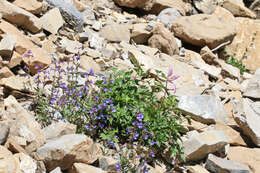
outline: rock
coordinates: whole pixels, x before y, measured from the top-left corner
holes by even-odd
[[[97,144],[93,143],[92,139],[84,135],[78,134],[67,134],[69,135],[64,135],[58,138],[52,139],[53,140],[48,140],[46,144],[39,148],[37,150],[36,156],[37,160],[41,160],[44,161],[47,170],[50,171],[54,169],[59,166],[62,170],[66,170],[70,168],[71,167],[73,163],[78,162],[89,164],[93,163],[97,160],[99,156],[101,151]]]
[[[159,13],[158,18],[161,22],[162,23],[169,29],[171,29],[172,25],[173,22],[180,17],[181,17],[181,15],[177,9],[173,8],[167,8],[163,10]]]
[[[174,37],[170,31],[166,29],[163,25],[159,25],[154,28],[152,37],[150,39],[149,37],[148,43],[151,47],[156,48],[157,48],[164,53],[165,53],[171,56],[175,54],[178,54],[179,52],[178,46]]]
[[[13,121],[10,125],[10,129],[9,134],[7,138],[7,143],[6,141],[5,145],[10,147],[9,142],[13,140],[20,144],[22,139],[23,141],[22,147],[29,153],[36,150],[39,147],[45,143],[45,137],[43,132],[40,127],[40,126],[34,119],[33,115],[32,115],[23,108],[16,100],[13,96],[10,96],[4,100],[4,104],[5,108],[4,115],[3,119],[9,120],[13,120]]]
[[[69,173],[84,173],[88,172],[95,173],[105,173],[107,172],[102,170],[102,169],[89,165],[82,163],[74,163],[72,169],[70,169]]]
[[[63,136],[64,135],[71,134],[75,134],[76,132],[76,125],[62,122],[55,122],[50,125],[44,128],[44,133],[47,140],[50,139],[51,139]]]
[[[42,11],[42,5],[43,7],[42,3],[36,0],[14,0],[16,1],[11,2],[15,5],[25,10],[34,14],[40,14]]]
[[[192,95],[200,95],[204,89],[208,84],[208,80],[207,80],[205,75],[200,71],[197,70],[190,65],[187,64],[183,62],[178,61],[177,59],[182,58],[176,55],[172,56],[163,53],[161,54],[156,54],[154,57],[149,54],[142,53],[139,49],[131,45],[125,43],[121,43],[122,50],[126,52],[127,57],[130,57],[134,59],[139,64],[143,64],[145,65],[141,67],[144,71],[151,70],[149,71],[155,75],[157,75],[156,74],[155,70],[159,70],[166,74],[167,75],[170,65],[173,69],[173,73],[177,75],[178,75],[182,76],[175,81],[177,91],[173,94],[179,96],[184,95],[188,93]],[[172,89],[173,89],[174,85],[169,85],[169,89]],[[173,90],[169,91],[173,93]],[[128,60],[129,62],[129,59],[125,59]]]
[[[42,24],[39,18],[38,18],[29,12],[26,11],[5,0],[0,0],[0,13],[2,13],[3,17],[3,18],[12,23],[18,25],[16,26],[21,26],[30,31],[34,33],[39,32],[42,28]]]
[[[250,173],[250,170],[248,166],[244,164],[230,160],[220,158],[215,156],[216,155],[210,154],[209,155],[207,159],[206,164],[206,166],[205,164],[206,169],[214,173],[223,172],[237,172]]]
[[[256,14],[256,18],[259,19],[260,19],[260,1],[259,0],[255,0],[250,6],[249,8]]]
[[[18,153],[13,156],[18,159],[20,163],[20,165],[19,163],[20,167],[21,173],[35,173],[37,168],[37,166],[36,161],[35,161],[29,156],[23,153]]]
[[[15,47],[15,43],[16,43],[14,39],[10,36],[8,35],[4,35],[0,42],[0,56],[2,56],[4,58],[10,59],[12,55],[14,47]]]
[[[216,60],[221,67],[222,68],[222,72],[221,72],[224,77],[228,77],[240,79],[240,72],[239,68],[238,68],[226,63],[224,60],[219,59],[217,60]]]
[[[10,75],[12,76],[6,78],[2,78],[0,81],[0,85],[1,85],[11,90],[14,90],[22,92],[30,92],[34,91],[33,88],[33,86],[32,81],[28,80],[29,79],[21,76]]]
[[[194,165],[196,166],[187,166],[189,172],[192,173],[209,173],[203,166],[199,165]]]
[[[244,92],[243,95],[244,96],[256,99],[260,99],[260,68],[255,72],[255,76],[254,74],[253,78],[250,79]]]
[[[211,65],[214,64],[218,64],[216,60],[217,60],[218,57],[206,46],[202,48],[200,52],[200,54],[202,58],[206,63]]]
[[[200,160],[204,158],[210,153],[214,153],[221,150],[222,149],[228,144],[228,141],[226,137],[222,131],[211,130],[198,134],[199,135],[194,135],[189,138],[183,142],[184,150],[184,154],[188,162],[189,161],[196,161]]]
[[[185,1],[179,0],[170,0],[172,1],[166,0],[154,0],[154,4],[150,12],[156,14],[158,14],[163,10],[167,8],[173,8],[177,9],[180,13],[181,15],[185,15],[190,13],[192,11],[192,7],[191,4],[187,3],[183,2]]]
[[[110,172],[114,172],[118,171],[116,169],[116,164],[118,164],[118,161],[115,160],[111,157],[107,157],[103,156],[105,157],[100,157],[99,160],[99,167],[103,170]]]
[[[8,35],[11,35],[12,37],[15,41],[16,42],[15,47],[15,51],[19,54],[23,56],[30,50],[34,56],[33,58],[31,57],[24,58],[23,60],[28,67],[29,67],[30,71],[34,74],[39,70],[43,68],[51,63],[51,59],[45,51],[40,48],[39,48],[36,46],[28,39],[14,26],[8,23],[8,22],[3,21],[1,22],[0,23],[0,31],[1,31]],[[37,64],[39,67],[37,70],[35,67]]]
[[[65,2],[65,4],[63,0],[49,0],[45,1],[51,6],[54,7],[59,8],[60,11],[63,17],[67,24],[68,24],[72,27],[75,28],[76,32],[82,32],[83,30],[83,25],[84,21],[83,16],[77,9],[74,5],[73,3],[69,3]]]
[[[68,54],[77,54],[82,46],[81,43],[77,42],[78,41],[73,41],[66,38],[63,38],[60,42],[60,47],[63,52],[63,50]]]
[[[229,144],[234,145],[247,146],[247,145],[244,141],[239,132],[236,131],[232,128],[222,123],[216,123],[216,124],[212,126],[212,129],[217,130],[223,131],[229,142]],[[210,127],[210,128],[202,130],[205,131],[211,128],[211,126]]]
[[[78,0],[73,0],[73,3],[77,9],[81,12],[85,11],[87,7],[81,2]]]
[[[208,14],[212,14],[214,11],[215,10],[215,6],[213,0],[197,0],[193,1],[193,3],[197,10],[198,10],[203,13]]]
[[[153,8],[153,0],[114,0],[115,3],[121,6],[133,8],[141,8],[148,11],[151,10],[152,6]]]
[[[260,150],[259,148],[255,148],[237,147],[230,147],[228,151],[227,158],[234,161],[242,163],[248,165],[251,170],[251,172],[255,173],[259,172],[260,168]]]
[[[5,121],[1,122],[0,123],[0,145],[4,144],[5,143],[9,133],[10,128],[9,124],[10,126],[10,123]]]
[[[208,95],[192,96],[184,95],[179,98],[179,102],[178,107],[190,115],[192,119],[206,124],[210,124],[218,122],[222,122],[226,123],[227,119],[225,109],[223,105],[219,100],[214,98],[213,96]]]
[[[237,17],[235,20],[236,22],[237,34],[234,38],[231,44],[225,46],[225,50],[229,56],[233,56],[235,52],[235,58],[238,60],[242,60],[242,64],[246,67],[246,69],[254,71],[258,68],[260,67],[260,58],[259,60],[260,52],[258,51],[260,48],[260,32],[258,32],[260,29],[260,20],[254,20],[246,18]]]
[[[4,147],[0,145],[0,171],[4,173],[20,173],[20,169],[19,160],[13,156],[11,152]]]
[[[58,167],[57,168],[51,171],[50,173],[62,173],[61,169],[62,168]]]
[[[200,46],[202,47],[207,45],[210,49],[212,49],[216,47],[225,42],[230,41],[233,39],[236,34],[235,26],[229,23],[227,23],[215,15],[199,14],[196,15],[181,17],[174,21],[172,26],[172,30],[174,33],[174,35],[191,44],[196,46]]]
[[[52,34],[56,34],[58,32],[59,28],[63,27],[64,21],[60,13],[60,12],[59,8],[54,8],[50,10],[40,18],[43,24],[43,29],[51,33]],[[55,18],[53,17],[54,15],[55,17]]]
[[[229,23],[235,24],[236,22],[236,20],[232,13],[226,9],[220,6],[216,6],[215,8],[215,12],[214,10],[213,15],[216,15],[217,16],[226,22]]]
[[[131,40],[132,38],[134,42],[138,44],[143,44],[147,43],[150,36],[151,36],[151,32],[150,32],[146,30],[147,24],[145,23],[137,23],[139,24],[134,24],[132,29],[131,36]]]
[[[95,62],[92,57],[91,57],[84,55],[82,57],[81,55],[80,63],[80,67],[86,71],[89,72],[90,68],[91,69],[95,72],[93,73],[98,73],[102,70],[101,69],[100,65]]]
[[[130,38],[130,32],[129,27],[128,25],[118,24],[109,24],[102,28],[99,33],[100,33],[100,36],[106,39],[111,42],[120,42],[122,41],[129,42]]]
[[[190,119],[191,123],[190,125],[186,119],[184,119],[182,124],[183,126],[188,128],[189,131],[193,131],[195,130],[199,132],[201,132],[205,131],[205,128],[206,130],[208,126],[205,124],[203,124],[199,122],[192,119],[191,120]]]
[[[0,69],[0,79],[4,78],[8,78],[13,76],[14,77],[15,76],[11,70],[7,67],[4,67]]]
[[[13,54],[7,66],[11,69],[18,65],[22,62],[22,56],[17,53],[18,52],[13,51]]]
[[[105,40],[104,42],[104,38],[100,37],[98,34],[94,33],[92,33],[89,37],[89,42],[88,40],[89,46],[89,47],[94,49],[97,50],[101,50],[103,47]]]
[[[235,16],[239,17],[243,17],[256,18],[256,14],[246,7],[245,7],[243,3],[241,4],[242,3],[237,3],[237,1],[235,0],[224,0],[221,6],[229,11]]]
[[[233,115],[236,122],[242,130],[245,135],[249,136],[256,146],[260,147],[260,129],[259,125],[260,121],[260,112],[257,111],[257,109],[256,104],[254,104],[248,99],[242,99],[238,104],[233,110]]]
[[[220,77],[221,69],[221,68],[213,66],[214,65],[209,65],[206,63],[205,62],[200,55],[200,54],[197,53],[190,50],[186,50],[185,48],[185,58],[191,61],[190,63],[195,67],[200,69],[204,71],[212,77],[214,78],[218,78]]]

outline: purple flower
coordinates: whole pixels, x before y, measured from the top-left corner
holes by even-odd
[[[121,167],[119,163],[118,163],[114,166],[116,166],[116,170],[118,173],[121,169]]]
[[[145,134],[143,138],[146,140],[147,140],[149,136],[146,134],[146,136]]]
[[[79,105],[75,105],[75,107],[77,110],[81,107]]]
[[[112,108],[112,112],[115,113],[116,111],[116,109],[114,108]]]
[[[93,110],[90,110],[89,113],[92,114],[94,113]]]
[[[139,136],[138,132],[137,134],[136,132],[133,137],[133,140],[137,140],[137,139]]]
[[[88,124],[86,124],[85,127],[86,130],[90,130],[90,128]]]
[[[137,114],[137,117],[138,121],[142,121],[142,120],[144,117],[142,113],[141,112]]]
[[[104,88],[104,92],[107,92],[109,90],[106,88]]]
[[[108,145],[111,147],[114,147],[114,143],[112,141],[108,141]]]
[[[142,122],[138,122],[137,125],[137,126],[140,130],[143,126]]]
[[[171,77],[173,73],[173,69],[172,66],[170,66],[168,71],[167,78]]]
[[[38,65],[39,64],[35,65],[35,69],[39,69],[41,67]]]
[[[152,150],[150,153],[152,157],[155,157],[154,152]]]
[[[91,68],[89,72],[89,74],[90,76],[94,76],[94,70]]]
[[[172,82],[176,80],[181,76],[179,75],[173,75],[173,70],[171,66],[170,65],[169,70],[167,76],[167,81],[171,83],[173,85],[173,89],[175,93],[176,91],[176,85]]]
[[[108,105],[107,104],[107,103],[103,103],[103,105],[106,109]]]
[[[102,106],[100,105],[98,105],[98,109],[102,109]]]
[[[57,101],[56,100],[55,98],[51,98],[50,101],[51,104],[53,104]]]

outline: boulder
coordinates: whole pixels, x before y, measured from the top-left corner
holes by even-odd
[[[0,24],[0,31],[1,31],[6,34],[11,36],[15,41],[16,42],[15,47],[15,51],[19,54],[23,56],[28,53],[29,49],[31,51],[34,56],[35,57],[26,57],[22,59],[29,68],[31,72],[35,74],[37,71],[43,68],[51,63],[51,58],[43,49],[39,48],[36,46],[18,30],[16,27],[9,23],[5,21],[1,21]],[[38,67],[40,68],[35,68],[36,65],[40,66]],[[1,2],[0,5],[1,7]]]
[[[206,169],[213,173],[226,172],[237,172],[237,173],[241,172],[246,173],[250,173],[250,170],[248,166],[244,164],[234,161],[220,158],[212,154],[209,154],[208,159],[207,157],[206,166],[205,164]]]
[[[88,173],[86,172],[93,173],[105,173],[107,172],[102,170],[102,169],[89,165],[82,163],[74,163],[72,169],[69,170],[69,173]]]
[[[228,23],[223,20],[224,19],[219,18],[215,15],[201,14],[196,14],[198,15],[187,16],[181,17],[174,21],[172,26],[172,30],[174,33],[174,35],[178,37],[184,41],[196,46],[207,46],[211,49],[215,48],[221,44],[228,41],[232,41],[232,40],[236,34],[236,30],[234,25],[232,23]]]
[[[240,101],[233,110],[233,115],[237,123],[242,130],[244,134],[251,138],[251,139],[254,143],[256,146],[260,147],[260,125],[259,127],[260,119],[260,111],[257,110],[257,108],[259,109],[257,105],[248,99],[245,98]]]
[[[260,32],[258,32],[260,29],[260,20],[254,20],[246,18],[238,17],[234,20],[236,21],[237,34],[234,38],[231,44],[227,45],[225,48],[227,55],[234,56],[237,60],[241,60],[243,65],[249,70],[255,71],[256,69],[260,67],[260,60],[259,55],[260,57],[260,52],[258,51],[260,48]]]
[[[236,0],[224,0],[222,4],[220,5],[224,8],[231,12],[234,16],[239,17],[243,17],[256,18],[256,14],[246,7],[244,5],[243,0],[242,3],[238,3],[238,1]]]
[[[227,158],[234,161],[242,163],[248,165],[251,170],[251,172],[255,173],[259,172],[260,168],[260,150],[259,148],[255,148],[237,147],[230,147],[227,154]]]
[[[0,0],[0,13],[2,13],[2,17],[8,21],[18,26],[21,26],[30,31],[34,33],[39,32],[42,28],[42,24],[39,18],[30,13],[23,9],[18,7],[15,5],[5,0]]]
[[[19,162],[21,172],[24,173],[35,173],[37,168],[37,165],[35,160],[34,160],[29,156],[23,153],[16,153],[18,154],[14,154],[14,157],[18,159],[20,163]]]
[[[81,32],[83,31],[83,27],[84,21],[83,16],[74,5],[73,3],[64,2],[63,0],[46,0],[46,1],[50,6],[54,7],[59,8],[60,11],[63,17],[67,24],[68,24],[75,29],[76,32]]]
[[[13,156],[11,152],[4,147],[0,145],[0,171],[4,173],[20,173],[20,169],[19,160],[15,157]]]
[[[185,2],[187,1],[179,0],[154,0],[154,3],[152,8],[150,12],[156,14],[158,14],[163,10],[167,8],[173,8],[177,9],[180,13],[182,15],[190,14],[192,10],[192,8],[191,4],[187,3]]]
[[[148,42],[148,46],[149,45],[154,48],[158,48],[161,52],[165,53],[171,56],[175,54],[179,54],[179,51],[177,43],[172,33],[162,25],[158,25],[154,28],[153,33],[153,35],[149,38]]]
[[[215,5],[213,1],[214,0],[194,0],[193,3],[196,8],[196,9],[205,14],[211,14],[213,13],[215,9]]]
[[[14,76],[15,76],[11,70],[7,67],[4,67],[0,69],[0,80],[3,78],[8,78]]]
[[[260,99],[260,67],[255,73],[255,75],[250,79],[248,84],[247,85],[245,90],[243,94],[243,96],[252,98],[256,99]]]
[[[177,9],[173,8],[167,8],[163,10],[159,13],[158,18],[162,24],[163,23],[168,29],[171,29],[172,25],[173,22],[180,17],[181,17],[181,15]]]
[[[58,138],[52,139],[47,141],[47,143],[41,147],[37,149],[37,151],[35,155],[35,158],[44,162],[47,170],[50,171],[54,169],[59,166],[62,170],[66,170],[70,168],[75,162],[79,162],[83,163],[90,164],[94,163],[98,158],[100,154],[101,151],[98,145],[94,143],[92,139],[84,135],[78,134],[67,134],[69,135],[64,135]]]
[[[184,156],[185,156],[187,161],[196,161],[200,160],[204,158],[210,153],[214,153],[221,150],[222,149],[228,144],[228,141],[226,137],[222,131],[211,130],[200,133],[192,135],[187,139],[183,141],[184,152]]]
[[[153,8],[153,0],[114,0],[115,3],[121,6],[133,8],[141,8],[148,11],[151,10],[152,6]]]
[[[15,43],[16,43],[14,39],[10,36],[8,35],[4,35],[0,42],[0,56],[4,57],[2,58],[10,59],[12,55],[14,47],[15,47]]]
[[[128,25],[122,24],[108,24],[100,30],[100,36],[106,39],[111,42],[119,42],[123,41],[128,42],[130,41],[130,29]]]
[[[75,134],[76,132],[76,125],[62,122],[53,122],[52,124],[48,126],[43,129],[44,131],[45,136],[47,140],[50,139],[51,139],[63,136],[64,135],[71,134]]]
[[[50,10],[40,18],[43,24],[43,29],[51,33],[52,34],[56,34],[58,31],[60,27],[61,29],[62,25],[63,27],[64,21],[61,15],[59,8],[54,8]],[[55,18],[53,17],[54,15],[55,17]]]
[[[15,5],[25,10],[34,14],[40,14],[42,12],[42,8],[43,6],[42,2],[36,1],[38,0],[14,0],[16,1],[11,2]]]
[[[139,24],[134,24],[132,29],[131,36],[131,40],[132,38],[134,42],[138,44],[143,44],[147,43],[150,36],[151,36],[151,32],[146,30],[147,24],[145,23],[137,23]]]
[[[218,122],[222,122],[226,124],[227,120],[225,109],[223,104],[217,99],[212,96],[208,95],[191,96],[187,95],[184,95],[179,98],[179,102],[178,107],[185,112],[191,116],[191,118],[195,120],[206,124],[210,124]]]

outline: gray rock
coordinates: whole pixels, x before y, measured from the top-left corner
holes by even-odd
[[[65,21],[77,31],[75,32],[82,32],[83,28],[84,20],[83,16],[72,3],[67,3],[62,0],[46,0],[49,5],[53,7],[59,8],[60,11]]]
[[[191,135],[186,141],[185,139],[183,143],[184,149],[184,154],[188,162],[189,161],[196,161],[200,160],[204,158],[210,153],[214,153],[221,150],[228,144],[228,140],[225,135],[223,131],[214,130],[210,130],[202,133],[196,135],[196,134]]]
[[[76,125],[62,122],[55,122],[50,125],[44,128],[44,133],[47,140],[50,139],[56,138],[67,134],[75,134],[76,132]]]
[[[93,33],[89,36],[89,40],[88,44],[89,42],[89,47],[97,50],[101,50],[103,47],[104,42],[105,42],[104,38],[100,37],[98,34],[94,33]]]
[[[129,42],[130,38],[130,29],[128,25],[118,24],[109,24],[102,28],[100,32],[100,36],[108,40],[108,41],[115,42],[120,42],[122,41]]]
[[[178,107],[190,115],[192,119],[207,124],[211,124],[217,122],[217,121],[226,123],[227,122],[227,118],[224,106],[223,105],[220,101],[212,96],[208,95],[192,96],[185,95],[180,97],[180,101],[179,102]]]
[[[249,136],[254,143],[259,147],[260,147],[260,125],[259,127],[260,122],[260,118],[259,107],[258,108],[255,106],[260,106],[260,103],[258,102],[254,103],[248,99],[242,99],[240,103],[239,103],[234,107],[233,112],[234,118],[237,123],[244,133],[245,135]]]
[[[220,158],[212,154],[209,154],[208,159],[207,157],[206,166],[205,164],[206,169],[213,173],[218,173],[222,172],[229,173],[250,173],[250,170],[248,166],[244,164],[230,160]]]
[[[181,17],[181,15],[177,9],[173,8],[167,8],[163,10],[159,13],[158,18],[168,29],[171,29],[172,24],[177,18]]]
[[[8,136],[10,128],[8,122],[4,122],[6,121],[0,123],[0,145],[4,144]]]
[[[258,99],[260,99],[260,68],[258,69],[257,69],[253,78],[251,79],[250,80],[248,86],[247,84],[247,88],[246,88],[244,93],[243,94],[244,96],[253,98]]]
[[[215,8],[213,0],[194,0],[193,3],[196,8],[197,9],[201,12],[207,14],[212,14],[214,12]]]

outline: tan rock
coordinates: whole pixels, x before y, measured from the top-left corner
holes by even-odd
[[[244,141],[239,132],[236,131],[232,128],[222,123],[216,123],[215,125],[211,126],[214,130],[218,130],[223,131],[229,142],[229,144],[234,145],[247,146],[247,145]]]
[[[183,121],[183,125],[189,129],[190,131],[195,130],[199,132],[201,132],[205,131],[205,128],[206,130],[208,126],[205,124],[203,124],[199,122],[192,119],[191,118],[191,123],[190,125],[186,119]]]
[[[38,18],[29,12],[26,11],[5,0],[0,0],[0,13],[2,13],[3,17],[3,18],[12,23],[18,25],[16,26],[21,26],[30,31],[34,33],[35,33],[41,30],[42,28],[42,24],[39,18]]]
[[[145,23],[137,23],[139,24],[134,24],[132,30],[131,35],[131,39],[133,39],[135,43],[140,44],[148,43],[147,42],[148,40],[151,35],[151,32],[150,32],[146,30],[147,24]]]
[[[97,73],[101,71],[101,69],[100,65],[95,62],[92,57],[91,57],[84,55],[82,57],[81,55],[80,63],[80,67],[85,70],[89,72],[90,69],[93,69],[94,73]]]
[[[247,164],[253,173],[258,173],[260,169],[260,149],[258,148],[254,148],[236,147],[230,147],[228,151],[228,153],[227,158],[231,160],[246,164],[246,166]]]
[[[153,35],[150,39],[149,37],[148,43],[151,47],[156,48],[157,48],[164,53],[165,53],[172,56],[172,55],[180,53],[179,52],[178,46],[174,37],[172,33],[162,25],[157,25],[153,31]]]
[[[181,0],[170,0],[172,1],[166,0],[154,0],[154,2],[153,6],[151,10],[152,13],[158,14],[163,10],[167,8],[174,8],[178,10],[182,15],[185,15],[186,13],[191,11],[191,5]]]
[[[12,36],[12,38],[16,41],[15,50],[18,53],[23,56],[24,56],[30,49],[34,56],[33,58],[31,57],[24,58],[23,60],[29,68],[30,69],[32,73],[36,73],[39,69],[43,68],[51,63],[51,57],[48,56],[47,51],[46,53],[43,49],[39,48],[36,46],[28,39],[14,26],[7,22],[3,21],[1,22],[0,23],[0,31]],[[35,66],[38,65],[41,67],[38,69],[36,69]]]
[[[15,51],[13,51],[13,54],[7,66],[11,69],[12,68],[18,65],[22,62],[22,56]]]
[[[94,173],[105,173],[107,172],[102,170],[102,169],[89,165],[82,163],[74,163],[72,169],[70,169],[69,173],[86,173],[88,172],[91,173],[89,172]]]
[[[37,168],[37,166],[36,161],[35,161],[29,156],[23,153],[18,153],[14,155],[15,159],[16,157],[18,161],[19,159],[20,164],[19,162],[21,173],[35,173]]]
[[[44,133],[47,140],[50,139],[51,139],[55,138],[60,137],[67,134],[75,134],[76,132],[76,125],[62,122],[55,122],[50,125],[44,128]]]
[[[260,48],[260,31],[259,33],[260,27],[260,20],[254,20],[246,18],[242,18],[238,17],[236,20],[237,35],[234,38],[231,44],[226,46],[225,49],[226,53],[231,56],[235,54],[234,58],[235,57],[237,60],[242,60],[243,66],[244,64],[247,69],[255,71],[256,69],[260,67],[260,60],[259,55],[260,57],[260,52],[258,51]]]
[[[227,23],[223,20],[222,20],[215,15],[199,14],[196,15],[181,17],[174,21],[173,25],[172,26],[172,30],[174,33],[174,35],[182,39],[182,40],[187,42],[196,46],[203,46],[207,45],[210,49],[212,49],[227,41],[231,41],[236,34],[235,26],[231,23]]]
[[[12,75],[6,78],[2,78],[0,81],[0,84],[5,87],[9,89],[23,92],[34,91],[33,86],[33,85],[32,81],[25,77]]]
[[[58,8],[54,8],[50,10],[39,19],[42,21],[43,25],[43,29],[53,34],[56,34],[58,31],[60,27],[61,29],[62,25],[63,27],[64,21],[61,14],[59,9]],[[53,17],[54,16],[56,17]]]
[[[33,151],[34,151],[45,143],[45,137],[43,132],[40,127],[40,126],[34,119],[33,115],[32,115],[23,108],[16,100],[13,96],[9,96],[8,98],[4,100],[4,102],[5,110],[3,119],[15,120],[14,121],[10,126],[10,131],[5,145],[8,146],[9,140],[15,140],[18,144],[20,143],[19,138],[23,138],[26,140],[24,148],[29,154]]]
[[[212,14],[217,16],[223,20],[228,23],[232,23],[235,24],[236,20],[235,22],[235,18],[231,12],[224,8],[220,6],[216,6],[214,12]]]
[[[13,50],[15,46],[15,41],[12,37],[8,35],[4,35],[0,42],[0,56],[4,57],[2,58],[6,58],[8,59],[12,56]]]
[[[260,67],[255,73],[255,75],[250,79],[248,84],[247,85],[243,94],[243,96],[249,97],[253,98],[258,99],[260,98]]]
[[[254,1],[250,6],[249,8],[256,14],[256,18],[259,19],[260,19],[260,1],[258,0],[254,0]]]
[[[114,2],[121,6],[123,6],[133,8],[141,8],[148,11],[149,9],[150,11],[153,5],[153,0],[114,0]]]
[[[226,63],[224,60],[220,59],[217,60],[217,61],[220,66],[221,66],[222,70],[222,72],[221,72],[224,77],[229,77],[233,78],[240,79],[240,72],[239,68],[238,68]]]
[[[17,158],[14,157],[10,151],[9,151],[4,147],[0,145],[0,172],[3,173],[21,173],[20,168],[19,162]]]
[[[0,79],[4,78],[8,78],[9,77],[14,76],[13,72],[7,67],[4,67],[0,69]]]
[[[194,165],[196,166],[187,166],[188,169],[190,173],[210,173],[207,171],[208,170],[203,167],[204,166],[199,165]]]
[[[130,38],[130,29],[128,25],[122,24],[110,24],[108,25],[107,25],[100,30],[100,36],[106,39],[111,42],[120,42],[122,41],[129,42]]]
[[[78,0],[73,0],[73,2],[76,8],[81,12],[85,11],[86,9],[86,7],[83,3]]]
[[[38,160],[44,161],[47,170],[50,171],[54,169],[59,166],[60,166],[62,170],[66,170],[70,168],[73,164],[73,163],[78,162],[89,164],[93,163],[97,160],[101,153],[101,151],[98,145],[94,143],[92,139],[84,135],[80,134],[67,134],[69,135],[64,135],[58,138],[52,139],[53,140],[48,140],[46,144],[39,148],[38,149],[35,158]]]
[[[13,2],[11,2],[15,5],[25,10],[34,14],[40,14],[42,10],[42,5],[43,7],[42,3],[36,0],[16,0]]]
[[[222,2],[222,7],[230,11],[234,16],[241,17],[245,17],[256,18],[256,14],[242,4],[237,3],[237,1],[235,0],[224,0],[223,4]]]

